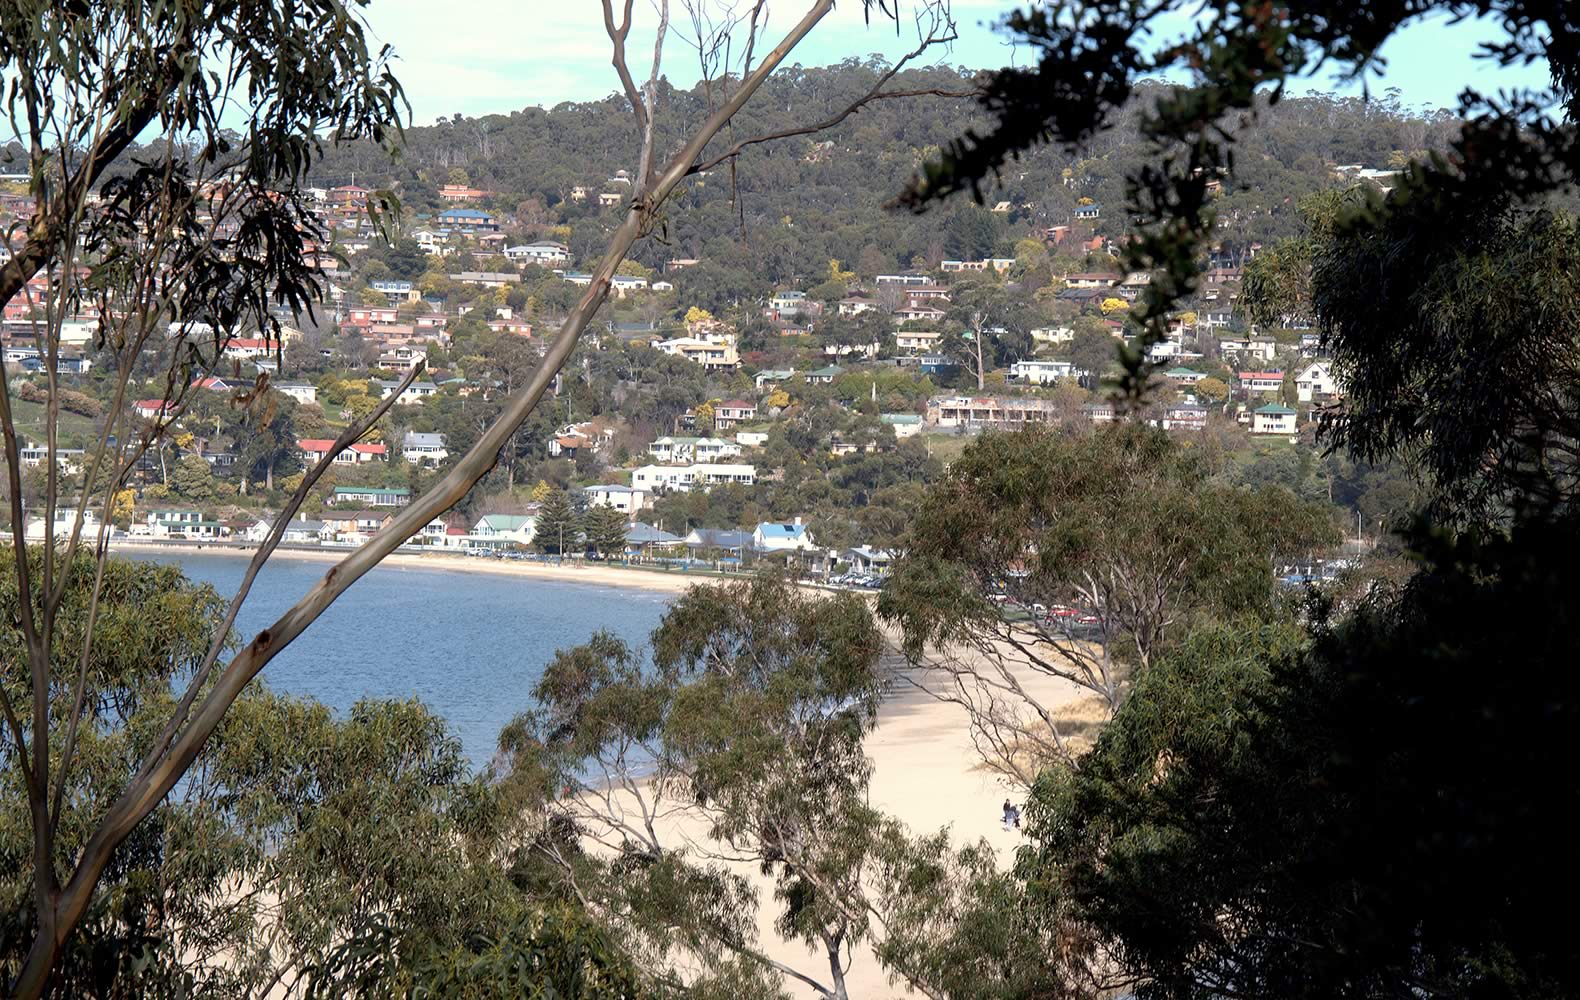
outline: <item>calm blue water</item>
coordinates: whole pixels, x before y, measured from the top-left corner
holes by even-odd
[[[641,648],[673,597],[667,594],[578,583],[547,582],[437,568],[379,567],[362,578],[262,671],[262,679],[275,690],[312,697],[343,713],[360,698],[420,699],[447,719],[475,767],[488,763],[502,727],[530,704],[530,692],[555,650],[580,644],[601,628]],[[237,631],[245,641],[274,620],[319,580],[330,563],[280,559],[265,565],[238,617]],[[244,556],[181,551],[135,555],[137,559],[180,564],[189,578],[214,585],[224,599],[232,597],[249,561]]]

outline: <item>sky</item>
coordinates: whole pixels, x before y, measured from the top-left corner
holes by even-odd
[[[375,40],[391,45],[397,57],[394,71],[405,87],[416,125],[431,124],[437,117],[506,113],[531,105],[550,107],[560,102],[599,100],[618,89],[598,0],[373,0],[366,17]],[[1458,92],[1469,84],[1487,92],[1510,87],[1546,87],[1546,66],[1502,69],[1473,58],[1478,42],[1496,35],[1493,26],[1472,21],[1452,26],[1439,18],[1415,24],[1389,43],[1382,54],[1389,63],[1383,75],[1370,81],[1374,93],[1397,86],[1403,104],[1413,107],[1454,107]],[[898,35],[892,22],[864,23],[859,0],[845,0],[802,42],[789,61],[812,67],[877,53],[893,60],[915,46],[915,26],[903,22]],[[988,69],[1031,60],[1024,46],[1018,50],[994,26],[1014,5],[1013,0],[953,0],[960,38],[947,50],[923,62]],[[652,0],[637,0],[630,46],[632,75],[646,79],[657,16]],[[664,72],[676,86],[691,86],[698,78],[696,53],[672,32],[665,51]],[[804,6],[792,0],[774,0],[769,28],[775,42]],[[1359,85],[1343,87],[1325,75],[1303,83],[1297,90],[1360,93]],[[905,10],[914,10],[914,0],[902,0]],[[436,23],[464,14],[459,23]]]

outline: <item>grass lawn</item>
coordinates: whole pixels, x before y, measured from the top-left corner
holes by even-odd
[[[961,434],[949,430],[940,432],[925,432],[919,437],[927,446],[931,456],[947,464],[958,458],[966,446],[976,439],[977,435]]]
[[[13,398],[10,402],[15,419],[17,433],[22,439],[42,444],[46,441],[47,423],[47,404],[23,401]],[[85,448],[95,440],[96,426],[94,419],[61,410],[57,418],[57,431],[60,447]]]

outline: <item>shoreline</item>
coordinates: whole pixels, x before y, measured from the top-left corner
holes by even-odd
[[[434,570],[500,576],[513,576],[547,582],[577,583],[678,595],[696,584],[727,580],[731,577],[704,570],[665,570],[640,568],[619,564],[601,564],[575,560],[560,564],[433,553],[397,552],[386,557],[377,567]],[[168,542],[147,542],[117,539],[109,544],[110,555],[139,555],[155,553],[218,555],[251,559],[257,547],[222,543]],[[328,563],[338,562],[354,549],[336,550],[279,547],[269,558]]]

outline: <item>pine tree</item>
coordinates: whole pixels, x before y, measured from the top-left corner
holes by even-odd
[[[629,522],[625,513],[615,508],[607,506],[594,506],[588,510],[584,519],[588,547],[605,557],[621,554],[624,550]]]
[[[534,543],[542,553],[561,554],[565,551],[576,551],[582,525],[567,493],[562,490],[554,489],[549,491],[541,503],[535,528]]]

